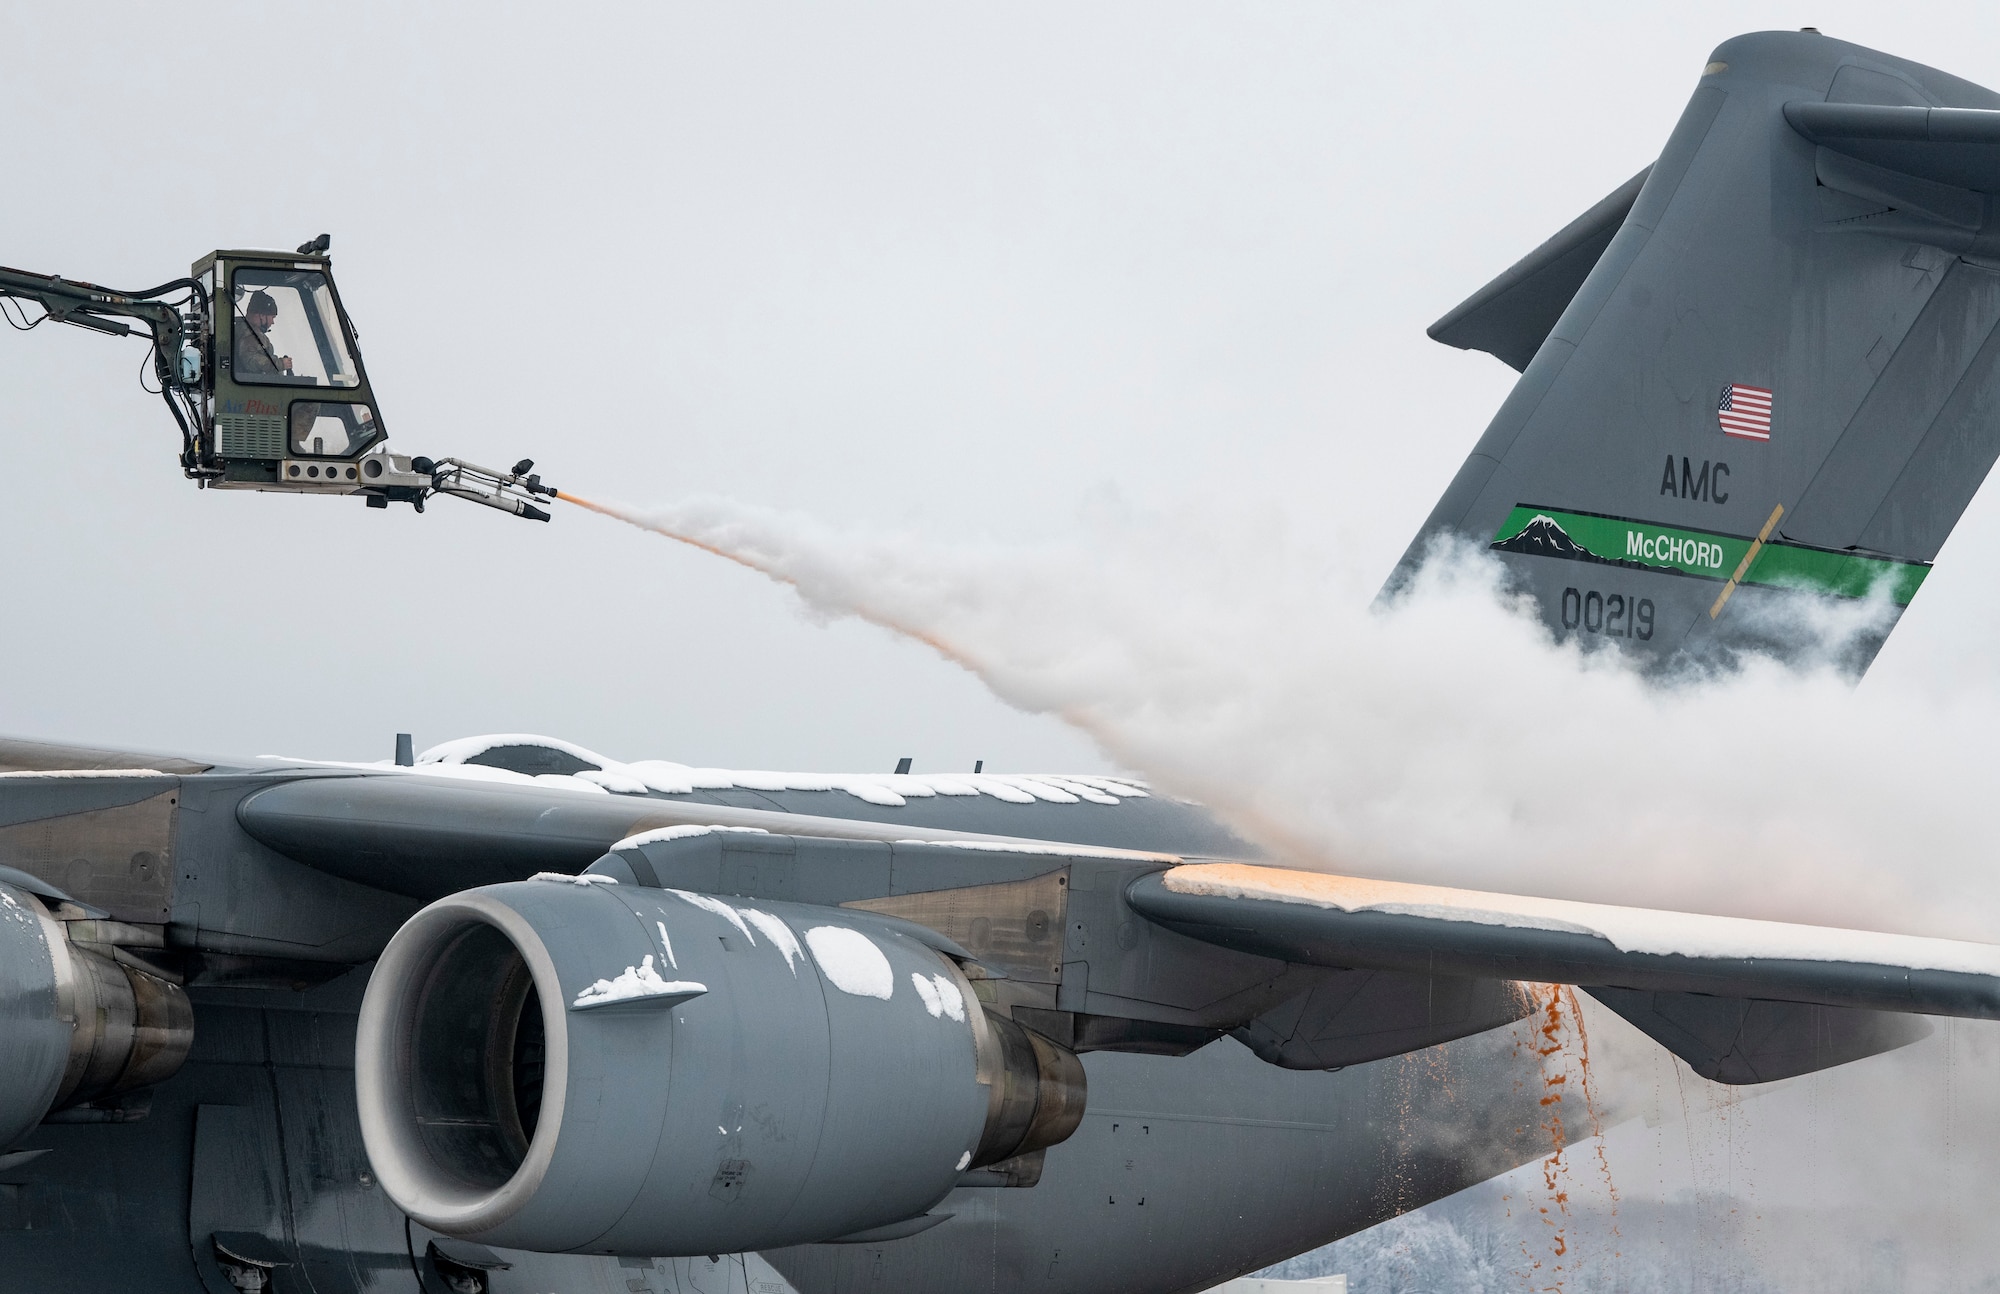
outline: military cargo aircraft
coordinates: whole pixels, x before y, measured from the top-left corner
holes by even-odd
[[[8,1288],[47,1291],[579,1294],[585,1291],[1192,1291],[1305,1251],[1549,1152],[1516,1032],[1544,984],[1576,986],[1711,1080],[1759,1084],[1873,1055],[1921,1035],[1924,1015],[2000,1018],[2000,947],[1372,881],[1275,867],[1201,812],[1121,777],[733,772],[609,758],[547,737],[468,738],[377,765],[159,755],[10,740],[0,746],[0,1268]],[[1446,533],[1497,552],[1555,631],[1673,662],[1811,648],[1784,608],[1806,598],[1874,599],[1892,624],[1999,451],[2000,96],[1948,75],[1809,32],[1748,34],[1717,48],[1657,162],[1438,322],[1434,337],[1496,354],[1523,375],[1413,544],[1403,575]],[[341,458],[286,436],[321,424],[236,424],[226,454],[201,408],[187,415],[184,467],[218,481],[282,487],[291,468],[380,454],[379,418],[339,422]],[[197,402],[215,331],[258,302],[214,283],[218,312],[184,369],[180,325],[155,320],[162,380]],[[545,494],[524,465],[465,487],[519,515]],[[236,259],[299,287],[325,249]],[[443,485],[410,460],[387,460],[411,501]],[[355,402],[321,380],[313,405]],[[1884,628],[1845,659],[1865,669]]]

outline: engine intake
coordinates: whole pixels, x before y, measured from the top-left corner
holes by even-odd
[[[981,1008],[959,966],[897,922],[862,912],[564,879],[489,886],[440,899],[411,919],[384,950],[364,999],[357,1043],[357,1089],[364,1141],[380,1182],[395,1202],[425,1227],[462,1239],[529,1250],[675,1256],[760,1249],[839,1238],[924,1214],[968,1171],[1059,1142],[1076,1129],[1083,1111],[1084,1071],[1071,1052]]]

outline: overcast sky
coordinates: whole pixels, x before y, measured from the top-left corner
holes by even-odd
[[[1497,360],[1432,344],[1423,327],[1654,158],[1714,45],[1744,30],[1805,25],[2000,86],[2000,27],[1983,4],[1316,5],[493,6],[55,5],[0,1],[4,264],[134,289],[165,281],[217,246],[288,247],[325,230],[395,449],[504,465],[531,455],[554,484],[643,504],[710,492],[938,543],[1030,544],[1125,510],[1220,526],[1244,514],[1278,519],[1298,543],[1385,575],[1514,379]],[[1105,757],[1055,720],[1012,712],[958,669],[864,624],[814,624],[789,594],[750,573],[593,516],[565,512],[543,527],[444,499],[423,516],[341,500],[198,492],[179,477],[169,415],[137,385],[143,347],[56,327],[0,335],[0,445],[7,471],[0,733],[194,752],[382,759],[400,729],[423,745],[480,731],[541,730],[617,756],[754,767],[920,770],[1102,768]],[[1811,1115],[1755,1162],[1768,1202],[1895,1195],[1955,1227],[1950,1107],[1947,1050],[1933,1044],[1696,1127],[1687,1154]],[[1875,671],[1940,687],[1990,678],[2000,616],[2000,501],[1978,497]],[[1620,1135],[1624,1189],[1667,1192],[1703,1174],[1661,1163],[1637,1124]],[[1818,1137],[1824,1122],[1893,1130],[1832,1154],[1849,1171],[1828,1176]],[[1957,1044],[1985,1069],[1991,1034],[1968,1029]]]
[[[2000,85],[2000,33],[1986,5],[1730,4],[1519,6],[1120,6],[49,6],[0,6],[6,203],[0,262],[134,289],[168,279],[215,246],[288,246],[326,230],[395,448],[503,464],[532,455],[555,484],[643,503],[709,491],[937,541],[1033,542],[1108,508],[1281,516],[1300,540],[1386,572],[1510,385],[1509,369],[1426,340],[1423,327],[1653,157],[1715,43],[1746,29],[1807,24]],[[429,743],[481,730],[543,730],[616,755],[747,766],[836,768],[1101,766],[1104,758],[1055,721],[1013,713],[955,668],[864,625],[811,623],[789,595],[744,572],[582,513],[540,527],[444,500],[423,516],[342,500],[199,492],[179,478],[167,411],[137,387],[142,346],[57,327],[0,335],[7,572],[0,731],[46,738],[213,752],[383,758],[399,729]],[[1950,673],[2000,627],[2000,515],[1989,492],[1976,502],[1878,669]]]

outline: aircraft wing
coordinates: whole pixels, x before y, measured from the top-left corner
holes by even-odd
[[[1022,1188],[1041,1180],[1046,1150],[1079,1132],[1087,1099],[1086,1052],[1182,1057],[1229,1037],[1280,1070],[1340,1070],[1505,1028],[1538,1008],[1522,981],[1579,985],[1709,1078],[1749,1084],[1813,1071],[1914,1041],[1927,1013],[2000,1017],[2000,948],[1400,885],[1216,861],[1190,811],[1122,782],[1117,794],[1078,782],[897,780],[897,804],[791,775],[655,770],[657,786],[542,739],[477,744],[528,769],[568,756],[611,786],[488,765],[454,771],[263,760],[218,764],[2,744],[0,829],[0,977],[17,988],[19,1056],[39,1079],[0,1105],[0,1147],[50,1117],[111,1122],[137,1117],[150,1087],[201,1107],[199,1134],[250,1155],[264,1134],[207,1113],[211,1067],[190,1059],[197,1038],[240,1044],[244,1002],[274,1001],[287,1018],[326,1014],[334,1085],[352,1084],[358,1122],[349,1151],[407,1216],[442,1238],[521,1254],[721,1252],[912,1236],[947,1219],[934,1205],[960,1188]],[[1247,1057],[1229,1045],[1195,1059],[1103,1066],[1114,1112],[1120,1075],[1166,1084]],[[82,1030],[57,1015],[60,986],[83,976],[118,1007]],[[77,1040],[122,1059],[111,1077],[63,1089]],[[801,1133],[755,1139],[716,1111],[787,1110]],[[209,1223],[216,1254],[248,1254],[223,1218]],[[700,1204],[693,1212],[634,1205],[667,1191]],[[1528,1133],[1500,1158],[1542,1153]],[[1088,835],[1173,848],[1080,843]]]
[[[1128,886],[1127,899],[1142,916],[1186,936],[1245,953],[1306,965],[1465,977],[1490,977],[1581,986],[1708,1076],[1739,1084],[1789,1076],[1900,1045],[1922,1035],[1893,1016],[1915,1014],[2000,1019],[2000,947],[1948,940],[1403,884],[1231,863],[1181,865],[1139,877]]]
[[[1778,999],[1827,1006],[2000,1019],[2000,947],[1954,941],[1385,882],[1239,864],[1191,864],[1144,876],[1132,885],[1129,898],[1140,913],[1184,934],[1238,950],[1304,964],[1492,976],[1540,982]]]

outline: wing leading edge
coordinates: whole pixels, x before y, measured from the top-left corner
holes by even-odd
[[[1189,864],[1139,877],[1127,888],[1128,903],[1143,916],[1178,933],[1227,948],[1299,964],[1555,983],[1582,987],[1709,1077],[1732,1083],[1767,1081],[1823,1068],[1911,1042],[1928,1031],[1913,1014],[2000,1019],[2000,947],[1955,941],[1544,899],[1349,878],[1239,864]]]

